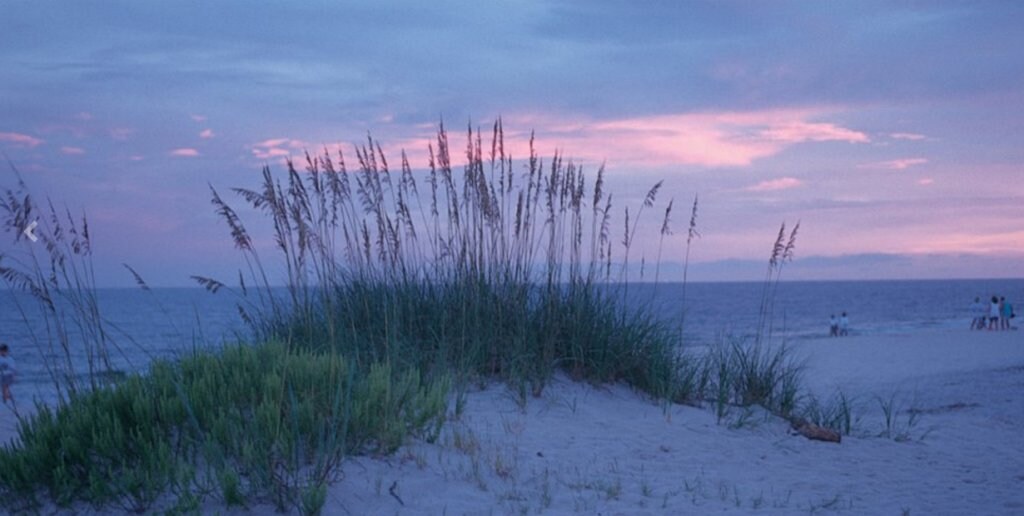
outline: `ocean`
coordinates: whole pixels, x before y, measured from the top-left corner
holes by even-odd
[[[986,301],[994,295],[1004,296],[1024,314],[1024,279],[996,280],[856,281],[779,282],[775,288],[771,322],[773,339],[797,340],[827,336],[829,315],[848,312],[851,334],[895,334],[969,328],[970,318],[969,306],[976,296]],[[209,347],[248,338],[248,331],[237,312],[237,299],[224,291],[214,294],[200,288],[156,288],[146,291],[137,288],[99,289],[97,294],[100,311],[108,321],[113,342],[121,349],[111,351],[116,368],[126,372],[143,370],[154,357],[172,357],[198,347]],[[680,283],[630,284],[622,297],[632,308],[645,309],[671,325],[683,324],[683,346],[698,346],[729,339],[751,338],[756,330],[764,284],[760,282],[688,283],[684,289]],[[26,294],[0,290],[0,340],[9,344],[20,371],[17,393],[52,402],[54,395],[46,364],[63,356],[40,349],[34,342],[46,342],[37,307]],[[76,359],[85,359],[81,349],[72,349]]]

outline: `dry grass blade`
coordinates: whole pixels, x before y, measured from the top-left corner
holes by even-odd
[[[785,250],[785,223],[782,223],[778,234],[774,244],[770,258],[769,263],[772,268],[776,267]]]
[[[653,207],[658,192],[662,186],[663,181],[658,181],[647,193],[645,196],[643,205],[646,207]]]
[[[190,278],[197,282],[201,286],[207,290],[212,293],[216,293],[225,286],[224,283],[212,278],[194,275],[190,276]]]
[[[786,261],[791,261],[794,255],[795,249],[796,236],[800,226],[800,222],[798,221],[792,230],[783,251],[783,259]]]
[[[212,185],[208,185],[212,194],[211,202],[216,208],[217,213],[223,218],[230,228],[232,237],[236,248],[248,251],[252,251],[252,245],[251,240],[240,219],[234,210],[223,201]]]
[[[691,215],[690,219],[687,240],[688,246],[692,239],[701,237],[697,229],[698,201],[698,197],[699,196],[695,195],[692,207]]]
[[[661,228],[660,233],[663,236],[672,234],[670,226],[671,218],[671,214],[674,202],[674,199],[671,199],[665,211]]]
[[[150,291],[150,287],[148,285],[137,271],[126,263],[122,263],[122,266],[128,270],[133,277],[136,283],[142,290],[146,291]]]

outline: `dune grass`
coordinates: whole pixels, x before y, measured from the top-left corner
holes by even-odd
[[[37,320],[39,325],[26,324],[31,345],[43,356],[51,357],[44,364],[60,401],[64,402],[80,393],[110,385],[119,372],[111,360],[120,349],[114,337],[117,330],[102,316],[97,293],[93,261],[93,245],[87,215],[75,216],[69,208],[58,209],[49,198],[38,199],[32,195],[17,169],[12,164],[11,169],[16,181],[15,188],[5,188],[0,196],[0,220],[5,231],[13,235],[13,244],[8,252],[0,253],[0,277],[10,290],[28,293],[27,297],[11,296],[13,304],[24,321]],[[34,229],[34,236],[39,241],[32,243],[24,232],[31,224]]]
[[[266,168],[259,189],[233,188],[243,201],[269,219],[281,269],[288,280],[284,294],[272,288],[259,251],[243,218],[214,188],[211,199],[248,264],[233,287],[213,278],[196,276],[196,281],[212,290],[228,289],[239,297],[239,312],[252,323],[258,339],[276,338],[301,349],[332,349],[362,364],[380,361],[424,371],[453,371],[457,378],[498,378],[539,394],[554,371],[596,382],[623,381],[662,398],[670,396],[676,381],[678,335],[640,310],[624,306],[625,274],[643,213],[654,208],[661,182],[649,189],[634,212],[625,207],[620,242],[613,239],[612,195],[605,190],[603,167],[591,184],[581,168],[557,155],[546,163],[533,150],[519,162],[505,154],[504,131],[499,119],[492,128],[488,146],[479,131],[468,130],[461,177],[456,174],[446,130],[442,125],[429,149],[428,170],[415,174],[404,155],[394,171],[380,145],[371,139],[356,148],[357,170],[348,170],[344,154],[306,155],[303,173],[290,161],[285,178],[276,177]],[[661,235],[670,234],[671,201],[665,212]]]

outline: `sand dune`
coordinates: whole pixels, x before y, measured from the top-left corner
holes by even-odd
[[[1019,332],[962,332],[814,340],[795,345],[797,355],[806,359],[808,386],[824,396],[839,386],[854,400],[860,419],[841,444],[815,442],[793,434],[786,423],[757,409],[735,409],[720,423],[710,408],[659,405],[622,386],[594,387],[559,378],[539,397],[521,401],[504,386],[494,385],[469,394],[464,413],[449,423],[436,443],[412,442],[390,457],[352,459],[345,464],[342,479],[330,488],[325,514],[769,514],[847,513],[852,514],[1024,514],[1024,360],[1024,339]],[[896,420],[886,427],[879,399],[894,405]],[[3,439],[10,436],[9,414],[4,414]],[[271,507],[249,507],[245,512],[271,512]]]
[[[709,409],[675,406],[665,409],[622,387],[594,388],[562,380],[522,408],[504,388],[496,387],[472,394],[464,418],[451,424],[438,444],[413,443],[392,458],[352,460],[345,468],[346,477],[330,491],[334,512],[356,514],[566,514],[701,514],[710,513],[803,514],[821,512],[860,514],[1015,514],[1024,513],[1024,438],[1019,430],[1024,423],[1024,345],[1018,333],[963,333],[880,337],[856,337],[800,343],[796,350],[808,358],[808,382],[823,391],[839,383],[855,398],[862,416],[854,432],[839,445],[812,441],[791,434],[786,423],[756,410],[737,410],[719,425]],[[876,395],[895,402],[899,412],[888,436]]]

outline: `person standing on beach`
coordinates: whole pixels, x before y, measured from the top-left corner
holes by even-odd
[[[10,389],[11,386],[14,382],[15,375],[17,371],[15,363],[13,358],[9,356],[9,348],[7,344],[0,344],[0,384],[2,384],[2,392],[3,402],[6,403],[9,401],[14,402]]]
[[[1002,330],[1010,330],[1010,320],[1013,315],[1013,308],[1011,304],[1005,300],[1005,297],[1000,297],[1000,325]]]
[[[837,337],[839,334],[839,330],[838,321],[835,314],[831,314],[829,319],[830,331],[830,337]]]
[[[989,319],[988,330],[993,330],[999,328],[998,324],[1001,310],[998,296],[993,295],[991,299],[989,311]]]
[[[849,319],[845,310],[841,315],[839,321],[839,332],[840,336],[847,336],[849,328]]]
[[[972,319],[970,329],[973,330],[981,330],[985,328],[986,316],[987,311],[985,305],[980,301],[980,297],[976,297],[974,301],[970,306],[970,311]]]

